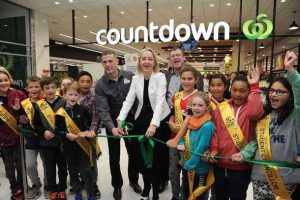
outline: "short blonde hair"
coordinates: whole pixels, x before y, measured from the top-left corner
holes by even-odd
[[[150,48],[146,48],[142,50],[139,58],[138,63],[137,70],[139,74],[143,73],[141,65],[141,58],[143,54],[147,51],[151,52],[153,56],[154,60],[154,64],[153,71],[155,72],[159,72],[160,67],[159,67],[156,56],[155,55],[154,51]]]
[[[72,89],[78,92],[79,93],[80,93],[80,89],[77,83],[75,82],[73,82],[66,85],[68,86],[64,87],[63,92],[65,95],[67,91]]]
[[[9,78],[11,84],[12,82],[13,84],[13,80],[11,75],[7,69],[1,66],[0,67],[0,75],[1,73],[4,74]]]

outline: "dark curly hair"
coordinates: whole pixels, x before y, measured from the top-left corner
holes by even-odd
[[[294,108],[294,96],[293,92],[292,87],[289,82],[285,77],[280,77],[272,81],[268,88],[268,92],[266,96],[266,103],[264,107],[265,114],[263,115],[265,116],[271,113],[273,109],[271,105],[269,96],[269,92],[272,86],[275,82],[279,82],[280,83],[289,91],[290,95],[287,101],[283,106],[278,109],[278,115],[277,124],[280,125],[284,122],[284,121],[289,115]]]

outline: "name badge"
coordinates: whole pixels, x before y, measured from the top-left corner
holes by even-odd
[[[124,84],[126,84],[130,83],[130,80],[126,78],[124,80]]]

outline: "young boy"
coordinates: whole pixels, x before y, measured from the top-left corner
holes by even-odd
[[[91,88],[93,84],[93,80],[92,76],[89,72],[85,71],[81,71],[78,76],[78,84],[80,91],[80,104],[87,109],[90,117],[91,115],[91,124],[89,130],[94,132],[92,133],[96,134],[100,134],[100,132],[98,132],[100,125],[100,119],[97,113],[95,105],[95,95],[91,92]],[[96,161],[94,173],[95,172],[93,176],[95,185],[95,195],[96,199],[97,199],[101,198],[101,194],[99,188],[97,184],[98,178],[98,172],[97,163]],[[94,138],[95,142],[98,138]]]
[[[53,200],[58,199],[66,199],[65,191],[67,187],[66,183],[67,175],[67,167],[65,159],[62,151],[60,139],[54,135],[55,123],[55,118],[53,110],[55,106],[59,107],[62,102],[63,101],[61,97],[55,95],[56,87],[53,79],[49,77],[46,77],[42,79],[40,84],[42,89],[45,96],[45,99],[37,101],[34,106],[35,112],[33,123],[33,125],[37,131],[40,135],[40,139],[41,153],[44,158],[45,163],[46,167],[46,174],[48,185],[50,192],[49,199]],[[56,186],[56,164],[58,169],[59,184]]]
[[[95,173],[94,174],[96,159],[96,153],[92,140],[95,136],[95,132],[90,131],[91,117],[87,109],[83,106],[78,104],[80,90],[76,83],[71,83],[64,88],[64,98],[66,99],[66,103],[56,111],[56,117],[55,122],[57,135],[61,135],[64,151],[65,157],[69,167],[70,176],[73,181],[72,186],[76,195],[75,200],[82,200],[81,187],[81,183],[79,180],[78,175],[79,173],[81,178],[85,184],[85,188],[87,192],[88,200],[95,200],[95,185],[93,177]]]
[[[37,134],[26,133],[25,136],[26,143],[25,144],[25,151],[26,167],[27,173],[33,185],[28,190],[27,198],[32,199],[38,199],[41,194],[40,189],[42,185],[38,174],[37,165],[37,157],[40,150],[39,143],[39,138]],[[33,104],[37,101],[43,99],[44,97],[41,92],[41,88],[40,83],[41,79],[36,76],[29,76],[26,81],[27,89],[29,93],[29,97],[21,102],[21,104],[24,110],[24,115],[20,116],[20,122],[24,128],[33,132],[36,132],[32,124],[33,124],[34,111]]]

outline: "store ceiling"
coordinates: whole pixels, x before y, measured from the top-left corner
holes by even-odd
[[[95,34],[91,33],[103,29],[107,29],[107,5],[110,5],[110,14],[111,28],[123,28],[142,26],[146,24],[146,0],[43,0],[9,0],[12,2],[38,11],[48,16],[48,20],[43,22],[49,24],[50,39],[67,43],[71,43],[72,39],[67,36],[72,36],[72,29],[71,10],[74,9],[76,16],[76,34],[77,42],[89,41],[90,42],[95,42]],[[232,33],[237,33],[239,24],[239,0],[194,0],[194,23],[204,23],[224,21],[229,23]],[[149,13],[149,21],[154,23],[159,26],[169,23],[169,19],[175,19],[175,26],[182,23],[189,24],[190,20],[191,0],[149,0],[149,6],[151,10]],[[300,24],[300,0],[277,0],[277,7],[276,34],[299,34],[300,31],[290,31],[288,28],[293,20],[293,11],[296,10],[296,23]],[[200,47],[203,47],[201,51],[197,51],[197,55],[191,53],[191,59],[188,53],[186,58],[193,62],[192,57],[204,57],[208,61],[221,61],[225,53],[231,53],[230,49],[237,43],[235,39],[228,41],[200,41]],[[174,46],[179,46],[178,42],[172,42],[168,43],[148,43],[130,44],[132,48],[122,45],[107,45],[107,47],[113,48],[119,50],[118,54],[123,54],[123,52],[134,53],[146,46],[153,48],[159,55],[162,59],[159,61],[165,61],[168,57],[168,48]],[[243,13],[242,22],[255,18],[256,0],[243,0]],[[300,37],[288,38],[290,39],[277,38],[275,52],[282,51],[282,45],[286,48],[290,48],[296,45],[300,42]],[[273,5],[273,0],[260,0],[259,13],[266,13],[272,21]],[[84,47],[102,51],[106,49],[95,45],[80,45]],[[253,49],[254,42],[246,41],[246,51]],[[224,48],[224,51],[211,51],[215,47],[220,48]],[[265,45],[271,44],[271,40],[263,41]],[[263,53],[268,55],[268,52]]]

